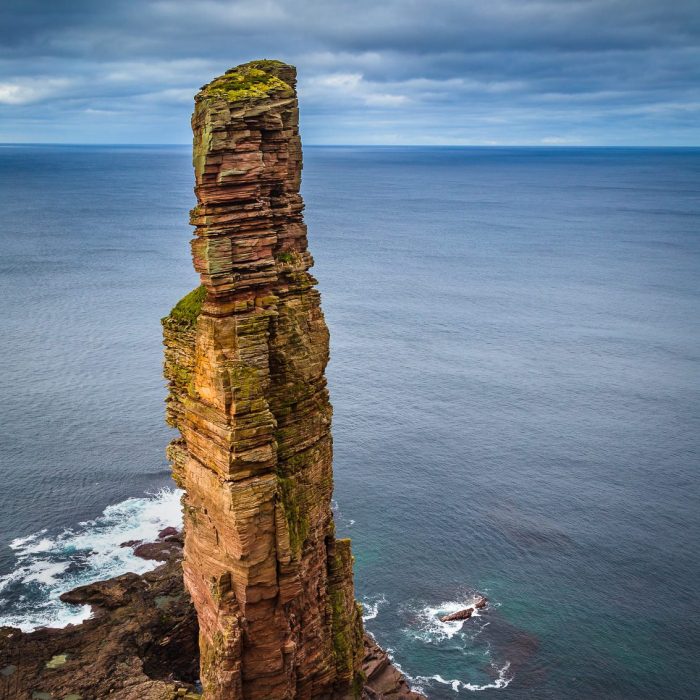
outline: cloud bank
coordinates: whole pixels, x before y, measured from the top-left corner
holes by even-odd
[[[303,135],[306,143],[361,144],[700,145],[700,6],[696,0],[382,0],[110,0],[5,0],[0,7],[0,141],[91,143],[188,143],[192,99],[199,86],[231,66],[255,58],[280,58],[299,68]]]

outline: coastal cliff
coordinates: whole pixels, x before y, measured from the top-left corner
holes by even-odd
[[[183,489],[183,534],[169,526],[150,542],[123,542],[135,555],[165,562],[144,576],[129,574],[83,586],[60,597],[66,603],[92,606],[92,617],[80,625],[24,633],[17,628],[0,627],[0,700],[168,700],[203,697],[208,700],[367,699],[419,699],[386,654],[363,629],[360,605],[355,601],[350,540],[336,538],[331,502],[333,488],[331,410],[325,376],[329,337],[312,275],[299,191],[302,162],[294,68],[274,60],[244,64],[209,83],[197,94],[193,118],[195,187],[193,261],[203,284],[184,297],[163,320],[166,377],[169,385],[165,419],[181,433],[167,448],[176,483]]]
[[[300,194],[301,156],[294,68],[278,62],[262,61],[243,65],[210,82],[197,94],[193,119],[196,205],[190,217],[196,236],[192,244],[194,264],[203,284],[182,300],[164,322],[166,353],[165,374],[170,383],[167,420],[182,433],[168,448],[175,479],[184,490],[184,580],[198,613],[202,683],[208,699],[320,697],[362,685],[363,630],[360,610],[354,599],[350,541],[336,539],[331,504],[333,484],[332,471],[331,409],[324,372],[328,359],[328,334],[312,276]]]

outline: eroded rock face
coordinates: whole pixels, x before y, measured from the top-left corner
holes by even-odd
[[[200,677],[207,700],[271,700],[321,698],[332,700],[421,700],[371,637],[363,634],[360,612],[354,598],[350,541],[335,538],[331,508],[332,478],[331,410],[324,373],[328,357],[328,333],[312,278],[299,192],[301,161],[294,68],[266,60],[242,66],[209,84],[198,94],[193,119],[197,205],[191,214],[196,230],[192,256],[204,284],[182,299],[164,321],[165,374],[169,382],[167,421],[182,433],[168,448],[176,481],[184,488],[185,558],[181,566],[182,540],[175,528],[162,529],[156,542],[124,541],[137,555],[166,562],[146,575],[127,574],[63,594],[63,602],[92,605],[94,616],[80,625],[24,633],[17,629],[0,627],[0,700],[170,700],[200,697]]]
[[[324,698],[362,685],[363,625],[354,597],[350,541],[335,539],[331,500],[333,486],[332,469],[331,410],[324,372],[328,359],[328,336],[311,268],[300,194],[301,155],[294,67],[265,60],[238,67],[204,87],[196,97],[193,125],[196,204],[191,219],[196,235],[192,245],[194,264],[204,285],[183,299],[164,322],[165,373],[170,389],[166,418],[182,435],[168,447],[176,481],[184,490],[185,541],[184,578],[199,619],[202,682],[207,699]]]

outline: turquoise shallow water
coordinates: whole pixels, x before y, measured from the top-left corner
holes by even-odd
[[[357,587],[371,630],[431,698],[454,698],[476,692],[513,698],[692,698],[697,695],[698,465],[699,441],[700,155],[699,150],[306,148],[304,186],[311,245],[333,343],[329,377],[334,408],[336,495],[339,530],[354,539]],[[67,586],[138,566],[117,544],[178,518],[177,494],[143,495],[171,486],[162,449],[171,435],[162,422],[160,318],[196,281],[189,262],[187,211],[192,204],[190,155],[187,148],[1,147],[0,152],[0,282],[4,301],[1,346],[3,491],[0,506],[0,618],[22,626],[65,622],[84,613],[59,606],[55,597]],[[490,608],[462,626],[439,624],[435,615],[467,603],[477,590],[489,596]]]

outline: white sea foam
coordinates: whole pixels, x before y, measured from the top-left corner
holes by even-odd
[[[65,561],[61,562],[48,563],[40,562],[35,562],[25,567],[23,578],[23,582],[27,583],[34,582],[47,586],[52,586],[58,583],[58,577],[66,571],[70,566],[70,562]]]
[[[408,681],[412,690],[419,693],[425,694],[425,681],[420,679],[423,677],[414,677],[407,673],[394,656],[395,650],[387,645],[384,649],[386,652],[392,664]]]
[[[510,665],[507,661],[500,669],[492,664],[497,676],[492,682],[484,684],[478,684],[467,682],[457,679],[444,679],[439,673],[429,677],[423,676],[419,676],[414,679],[419,684],[423,684],[423,688],[428,685],[433,681],[445,685],[449,685],[457,694],[460,690],[475,691],[481,691],[489,689],[502,689],[507,687],[514,677],[507,675]],[[414,683],[411,687],[415,687]]]
[[[0,625],[10,625],[28,631],[40,626],[60,627],[81,622],[90,615],[90,607],[63,604],[58,598],[61,594],[78,586],[130,572],[143,573],[156,567],[159,563],[135,557],[131,548],[118,546],[126,540],[154,540],[159,530],[169,526],[181,527],[180,491],[165,489],[155,494],[140,498],[132,498],[107,507],[101,516],[53,536],[46,536],[46,529],[14,540],[9,545],[15,551],[16,565],[13,571],[0,578],[0,589],[4,594],[4,600],[0,607]]]
[[[42,529],[42,530],[24,537],[17,538],[9,543],[9,547],[13,549],[17,549],[34,540],[46,533],[47,529]]]
[[[475,604],[480,596],[474,595],[470,599],[459,601],[451,601],[443,602],[437,605],[429,605],[422,608],[416,613],[416,623],[409,628],[409,633],[416,638],[426,642],[439,642],[446,639],[451,639],[459,634],[465,633],[465,626],[476,627],[472,632],[480,630],[482,626],[477,623],[483,611],[475,608]],[[473,607],[472,617],[467,620],[460,620],[448,622],[441,622],[440,617],[459,611],[468,607]]]
[[[383,593],[375,596],[369,596],[362,599],[363,614],[362,618],[365,622],[376,618],[379,613],[379,610],[381,606],[387,603],[387,600]]]
[[[336,523],[342,528],[347,528],[351,527],[355,524],[355,520],[346,518],[343,513],[337,500],[332,498],[331,503],[331,508],[333,512]]]
[[[490,602],[481,610],[474,608],[480,596],[475,594],[456,601],[448,601],[435,605],[407,606],[404,610],[410,621],[404,632],[410,638],[422,644],[436,648],[449,650],[452,656],[456,650],[468,657],[475,656],[492,667],[494,677],[492,681],[479,683],[463,678],[445,678],[440,673],[412,676],[404,671],[392,657],[393,662],[409,680],[411,687],[419,692],[429,695],[430,687],[436,683],[449,686],[456,694],[462,691],[477,691],[506,688],[513,678],[509,674],[510,662],[500,664],[491,660],[490,644],[475,646],[476,640],[489,624],[485,612],[499,605]],[[439,618],[469,607],[473,608],[472,616],[466,620],[443,622]]]

